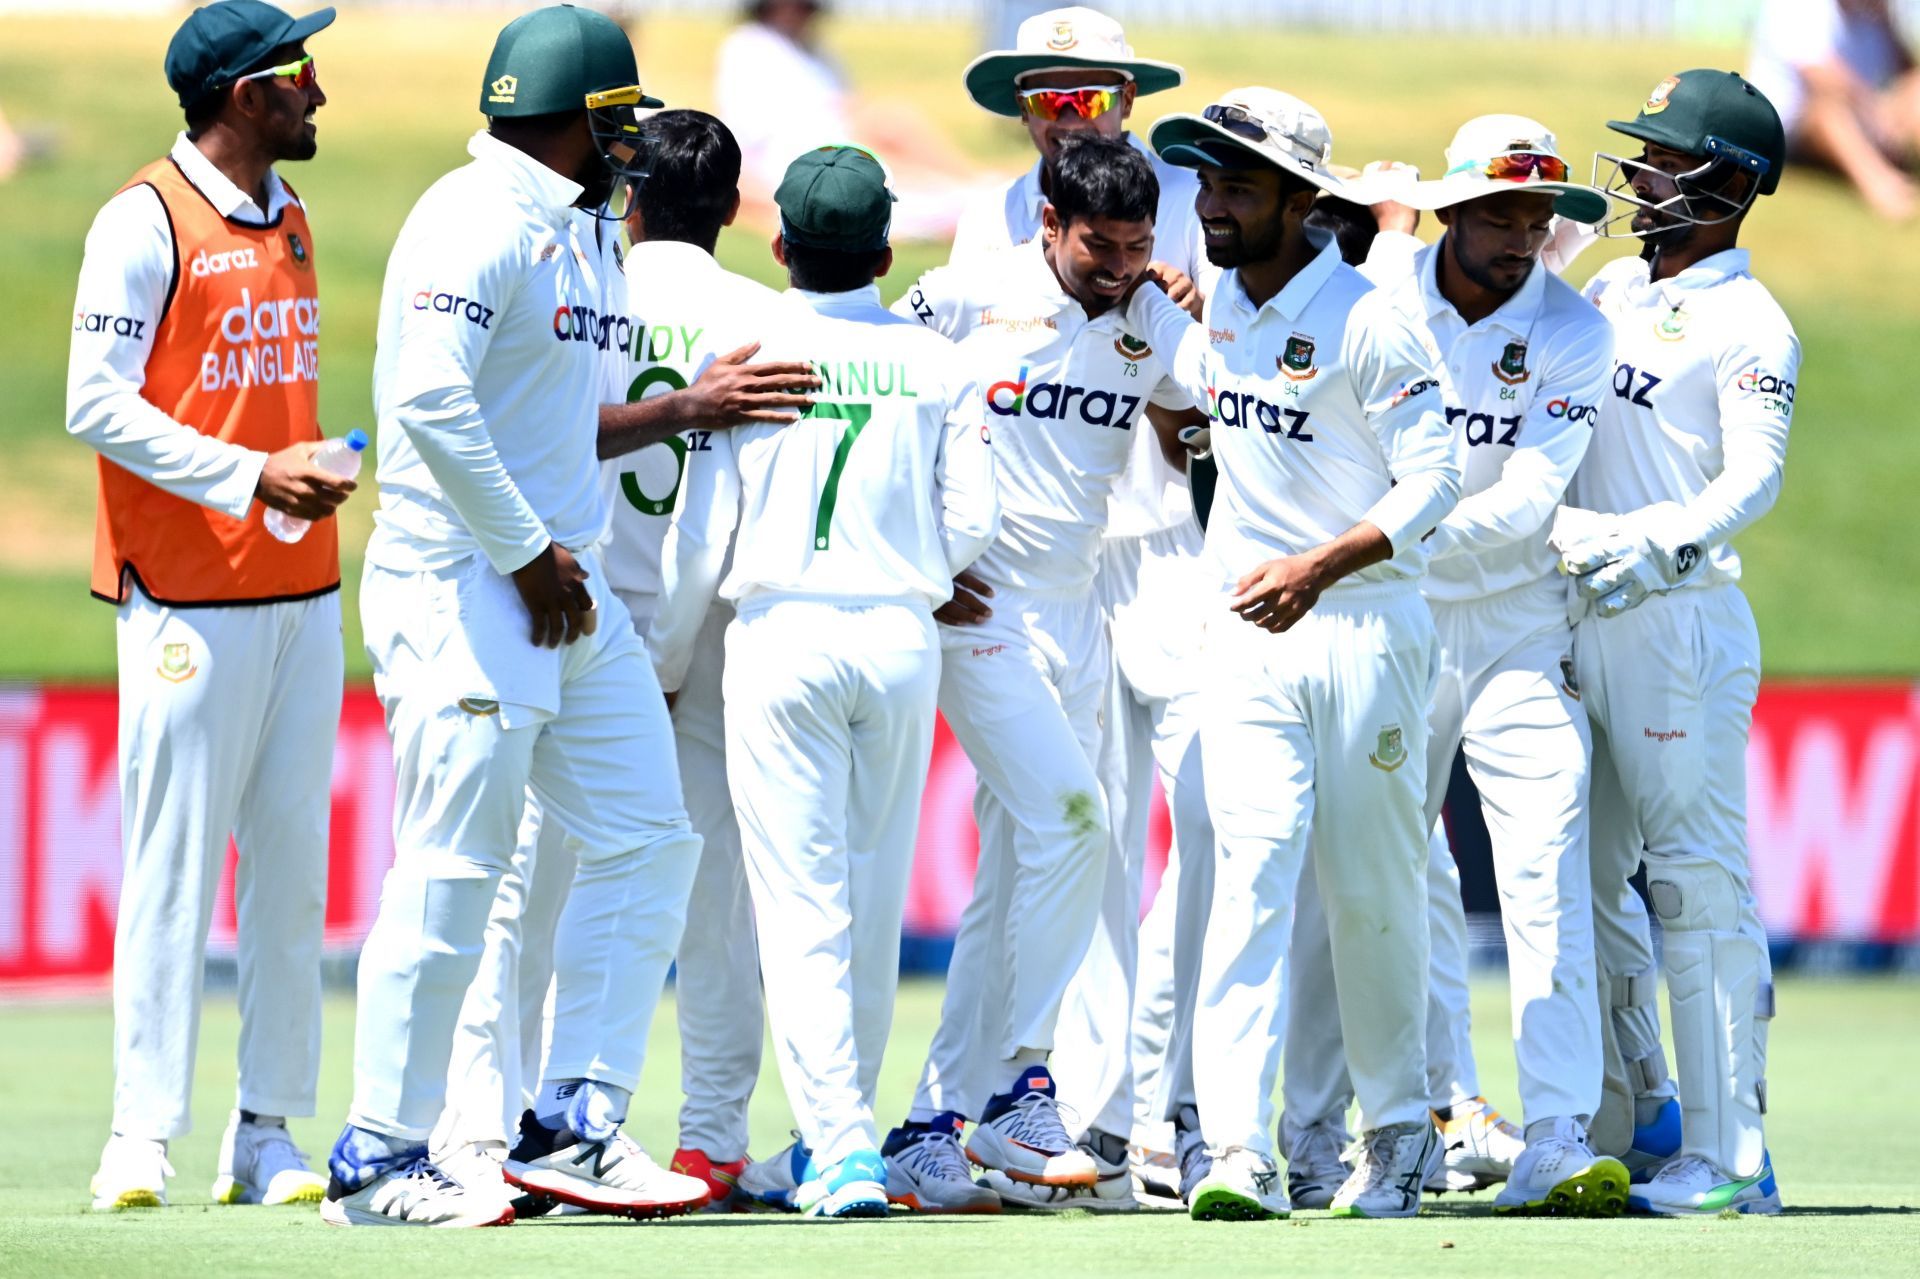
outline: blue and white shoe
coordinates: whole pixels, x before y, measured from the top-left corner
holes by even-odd
[[[1179,1199],[1191,1207],[1196,1188],[1212,1174],[1214,1158],[1203,1137],[1196,1107],[1189,1104],[1180,1107],[1175,1119],[1176,1155],[1180,1171],[1179,1186]]]
[[[335,1226],[483,1227],[513,1224],[515,1209],[498,1195],[473,1194],[429,1161],[424,1143],[411,1143],[384,1137],[350,1125],[345,1128],[329,1156],[330,1182],[319,1210],[323,1221]]]
[[[1777,1214],[1783,1209],[1769,1154],[1765,1153],[1759,1172],[1748,1178],[1731,1177],[1705,1158],[1688,1155],[1672,1159],[1645,1185],[1635,1187],[1627,1200],[1630,1211],[1666,1216],[1716,1216],[1728,1210],[1751,1214]]]
[[[1041,1185],[1094,1187],[1099,1175],[1093,1159],[1070,1138],[1062,1122],[1051,1075],[1043,1065],[1025,1069],[1008,1092],[991,1096],[965,1148],[969,1158],[982,1168],[998,1170],[1011,1179]]]
[[[783,1211],[798,1211],[795,1195],[800,1187],[813,1177],[811,1153],[800,1141],[797,1132],[792,1134],[795,1139],[790,1146],[769,1159],[751,1161],[738,1177],[737,1194],[751,1205]]]
[[[804,1216],[839,1219],[885,1217],[889,1212],[886,1161],[878,1150],[866,1149],[857,1151],[802,1183],[794,1193],[794,1205]]]
[[[1678,1154],[1682,1143],[1682,1113],[1678,1098],[1666,1098],[1652,1124],[1635,1125],[1631,1148],[1620,1157],[1629,1171],[1634,1184],[1644,1184],[1650,1181],[1666,1162]]]

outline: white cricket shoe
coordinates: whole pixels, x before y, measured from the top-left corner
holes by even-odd
[[[1097,1172],[1096,1181],[1092,1187],[1036,1184],[1018,1181],[997,1170],[988,1170],[981,1176],[981,1184],[992,1189],[1007,1206],[1042,1211],[1084,1210],[1109,1213],[1138,1211],[1141,1205],[1135,1195],[1134,1170],[1127,1156],[1124,1142],[1118,1143],[1121,1157],[1117,1162],[1103,1158],[1099,1148],[1100,1140],[1114,1142],[1113,1138],[1090,1132],[1078,1146],[1094,1163]]]
[[[1433,1118],[1440,1135],[1440,1158],[1429,1166],[1424,1189],[1434,1193],[1478,1191],[1505,1180],[1526,1146],[1521,1130],[1494,1110],[1484,1097],[1476,1097],[1452,1106],[1449,1119]]]
[[[1136,1195],[1159,1200],[1180,1201],[1180,1178],[1178,1161],[1174,1153],[1137,1145],[1131,1152]]]
[[[1420,1206],[1423,1176],[1437,1133],[1431,1122],[1424,1120],[1380,1127],[1364,1132],[1347,1153],[1353,1169],[1330,1204],[1332,1216],[1375,1218],[1417,1216]]]
[[[957,1112],[942,1112],[924,1126],[894,1128],[881,1149],[887,1168],[886,1187],[889,1201],[923,1214],[990,1214],[1000,1212],[1002,1196],[987,1186],[976,1182],[958,1137],[966,1122]]]
[[[327,1179],[311,1169],[307,1155],[294,1144],[284,1124],[269,1125],[242,1121],[240,1110],[233,1110],[220,1147],[218,1170],[210,1195],[219,1204],[310,1205],[323,1201]]]
[[[1092,1159],[1071,1141],[1061,1120],[1053,1080],[1044,1066],[1024,1070],[1012,1091],[991,1098],[965,1149],[970,1159],[983,1168],[999,1170],[1012,1179],[1036,1184],[1093,1187],[1099,1175]]]
[[[695,1211],[707,1202],[709,1194],[705,1181],[661,1168],[639,1144],[619,1129],[603,1140],[587,1140],[567,1128],[549,1129],[529,1110],[522,1115],[519,1140],[505,1162],[502,1172],[507,1182],[527,1192],[598,1213],[641,1219],[668,1217]]]
[[[505,1180],[504,1165],[508,1152],[504,1142],[481,1140],[464,1143],[433,1159],[436,1166],[473,1196],[494,1198],[513,1207],[517,1221],[526,1221],[555,1210],[555,1202],[541,1195],[526,1193]]]
[[[113,1135],[103,1149],[98,1169],[91,1179],[92,1206],[95,1211],[113,1211],[131,1208],[166,1207],[166,1179],[175,1173],[168,1162],[166,1141]]]
[[[1532,1216],[1617,1217],[1626,1206],[1629,1177],[1625,1164],[1617,1158],[1596,1155],[1589,1145],[1583,1127],[1569,1118],[1554,1119],[1552,1130],[1528,1143],[1494,1202],[1495,1213]]]
[[[376,1174],[364,1186],[350,1192],[337,1176],[331,1181],[320,1207],[321,1219],[329,1225],[345,1227],[367,1226],[465,1228],[512,1225],[515,1218],[514,1209],[496,1197],[470,1193],[423,1156]]]
[[[1283,1119],[1282,1130],[1287,1166],[1287,1192],[1293,1206],[1305,1209],[1325,1209],[1330,1207],[1336,1193],[1352,1172],[1342,1158],[1342,1151],[1352,1140],[1338,1121],[1323,1121],[1289,1133]]]
[[[1232,1146],[1213,1158],[1209,1169],[1188,1195],[1190,1217],[1197,1221],[1246,1221],[1289,1217],[1291,1206],[1277,1166],[1272,1159],[1240,1146]]]
[[[749,1204],[786,1211],[798,1211],[795,1197],[801,1185],[809,1180],[812,1170],[811,1152],[801,1143],[798,1132],[793,1132],[791,1145],[768,1159],[750,1161],[738,1178],[737,1191]]]
[[[1749,1214],[1777,1214],[1783,1209],[1768,1151],[1757,1174],[1746,1178],[1731,1177],[1705,1158],[1683,1154],[1666,1163],[1649,1182],[1632,1188],[1627,1203],[1634,1211],[1666,1216],[1718,1215],[1729,1210]]]

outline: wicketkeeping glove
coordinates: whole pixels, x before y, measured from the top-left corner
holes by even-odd
[[[1659,503],[1617,520],[1611,529],[1595,525],[1577,540],[1571,526],[1567,545],[1556,541],[1563,531],[1558,520],[1550,540],[1560,552],[1560,571],[1578,578],[1578,594],[1595,602],[1595,608],[1601,617],[1614,617],[1640,604],[1648,595],[1676,588],[1696,570],[1705,556],[1701,547],[1677,531],[1676,523],[1684,517],[1684,508],[1675,503]]]

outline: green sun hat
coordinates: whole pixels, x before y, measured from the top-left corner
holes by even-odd
[[[1608,121],[1608,127],[1617,132],[1692,156],[1730,158],[1759,175],[1759,194],[1772,194],[1777,188],[1786,160],[1786,138],[1778,112],[1764,94],[1736,73],[1712,69],[1694,69],[1664,78],[1652,91],[1633,121]]]
[[[665,103],[640,91],[637,64],[631,41],[617,23],[596,11],[563,4],[537,9],[516,19],[501,30],[486,68],[480,95],[480,111],[490,117],[521,117],[585,109],[587,96],[625,88],[635,91],[622,98],[621,105],[658,109]]]
[[[972,101],[991,112],[1014,119],[1021,115],[1016,93],[1020,76],[1037,72],[1080,68],[1121,72],[1137,85],[1140,96],[1178,87],[1184,80],[1184,70],[1175,64],[1135,56],[1118,21],[1089,8],[1075,6],[1047,11],[1027,19],[1018,27],[1014,49],[988,52],[974,59],[964,71],[964,83]]]

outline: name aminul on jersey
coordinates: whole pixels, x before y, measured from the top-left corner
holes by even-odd
[[[823,383],[816,395],[826,398],[873,397],[899,397],[918,398],[918,393],[908,385],[908,371],[905,363],[893,362],[813,360],[810,364]]]

